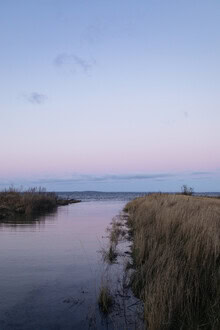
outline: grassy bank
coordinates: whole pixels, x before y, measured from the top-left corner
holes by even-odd
[[[11,187],[10,189],[0,192],[0,220],[6,219],[20,215],[28,215],[46,212],[50,212],[56,209],[56,207],[62,205],[66,205],[70,203],[79,202],[75,200],[71,200],[59,199],[55,193],[47,192],[43,188],[36,189],[38,188],[33,188],[26,191],[19,191]]]
[[[128,214],[127,224],[132,242],[132,255],[134,271],[131,279],[131,283],[134,293],[144,301],[144,316],[148,330],[149,329],[220,329],[220,199],[164,194],[153,194],[148,196],[131,201],[126,205],[125,210]]]

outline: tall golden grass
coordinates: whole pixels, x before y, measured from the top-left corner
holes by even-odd
[[[131,279],[133,291],[144,301],[144,316],[147,328],[151,330],[164,329],[220,329],[220,199],[190,196],[162,194],[153,194],[148,196],[136,199],[126,205],[125,210],[128,214],[128,224],[132,242],[132,253],[135,270]]]

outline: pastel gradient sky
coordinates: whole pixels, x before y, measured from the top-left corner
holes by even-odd
[[[1,0],[0,5],[0,138],[0,189],[12,184],[25,187],[42,185],[49,190],[156,191],[179,191],[182,184],[192,185],[197,191],[220,191],[220,19],[220,0],[214,0],[91,0]]]

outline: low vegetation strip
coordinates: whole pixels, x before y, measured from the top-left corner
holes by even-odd
[[[36,189],[38,188],[33,188],[26,191],[19,191],[11,187],[10,189],[0,192],[0,220],[8,219],[9,218],[20,215],[27,215],[48,212],[55,210],[57,206],[65,205],[76,202],[80,202],[78,200],[74,200],[60,199],[58,197],[55,193],[47,192],[43,188]]]
[[[125,210],[128,214],[127,226],[128,226],[132,243],[132,255],[134,271],[131,278],[131,283],[134,293],[144,301],[144,315],[147,329],[220,329],[220,203],[219,199],[180,195],[158,194],[152,194],[145,197],[135,199],[126,205]]]

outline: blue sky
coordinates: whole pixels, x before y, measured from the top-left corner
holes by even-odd
[[[0,2],[0,90],[1,140],[0,185],[4,188],[10,184],[27,186],[42,185],[51,190],[159,191],[176,191],[185,183],[191,185],[198,191],[219,191],[220,181],[219,125],[220,121],[219,103],[220,73],[219,61],[220,55],[220,5],[220,1],[166,1],[96,0],[90,1],[8,0]]]

